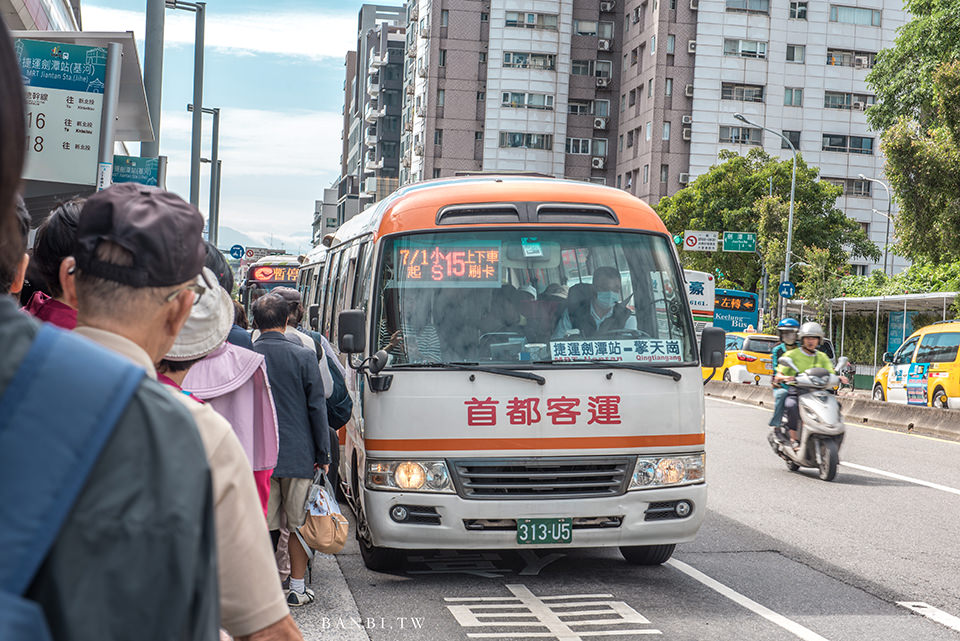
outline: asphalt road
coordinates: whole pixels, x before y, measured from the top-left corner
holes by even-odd
[[[819,481],[812,470],[790,473],[765,442],[767,410],[707,399],[709,507],[706,521],[696,542],[680,546],[669,564],[649,569],[627,566],[615,550],[509,551],[412,553],[404,573],[382,574],[366,570],[352,540],[342,554],[317,560],[313,586],[319,601],[294,613],[307,639],[394,641],[437,639],[637,639],[651,637],[682,640],[933,640],[960,639],[960,554],[957,542],[960,520],[960,444],[852,425],[840,453],[843,464],[834,483]],[[920,614],[901,603],[923,603]]]

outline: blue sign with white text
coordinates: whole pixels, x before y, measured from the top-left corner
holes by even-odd
[[[105,88],[107,52],[105,47],[93,47],[37,40],[17,39],[14,44],[22,71],[24,83],[27,87],[39,87],[102,94]]]
[[[795,284],[790,281],[785,281],[780,283],[779,288],[779,294],[781,298],[791,299],[795,296],[796,290]]]
[[[245,251],[244,247],[238,244],[234,244],[230,249],[230,254],[233,258],[238,260],[243,258]]]

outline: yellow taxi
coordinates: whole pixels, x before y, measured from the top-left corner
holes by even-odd
[[[718,368],[714,378],[725,381],[749,384],[769,384],[773,375],[772,352],[778,341],[778,337],[750,332],[730,332],[726,334],[725,359],[723,365]],[[703,377],[707,378],[712,369],[703,367]]]
[[[960,408],[960,320],[937,322],[915,331],[894,354],[888,352],[883,355],[884,367],[876,374],[873,387],[873,396],[875,400],[955,409]]]

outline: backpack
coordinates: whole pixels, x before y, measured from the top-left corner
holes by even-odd
[[[333,381],[333,393],[327,400],[327,416],[329,426],[334,429],[338,429],[347,423],[350,419],[352,415],[353,402],[346,387],[345,379],[331,357],[327,356],[328,364]]]
[[[55,541],[106,442],[145,374],[142,368],[79,337],[44,324],[0,400],[0,551],[0,639],[7,641],[48,641],[52,638],[41,605],[23,597]],[[95,372],[95,376],[80,376],[78,372]]]

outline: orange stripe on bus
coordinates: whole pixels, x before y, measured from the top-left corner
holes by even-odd
[[[457,451],[480,450],[532,450],[638,448],[647,447],[672,447],[702,445],[705,443],[705,434],[692,434],[635,436],[529,438],[524,439],[504,438],[459,438],[437,439],[365,439],[365,449],[377,451],[429,451],[452,450]]]

